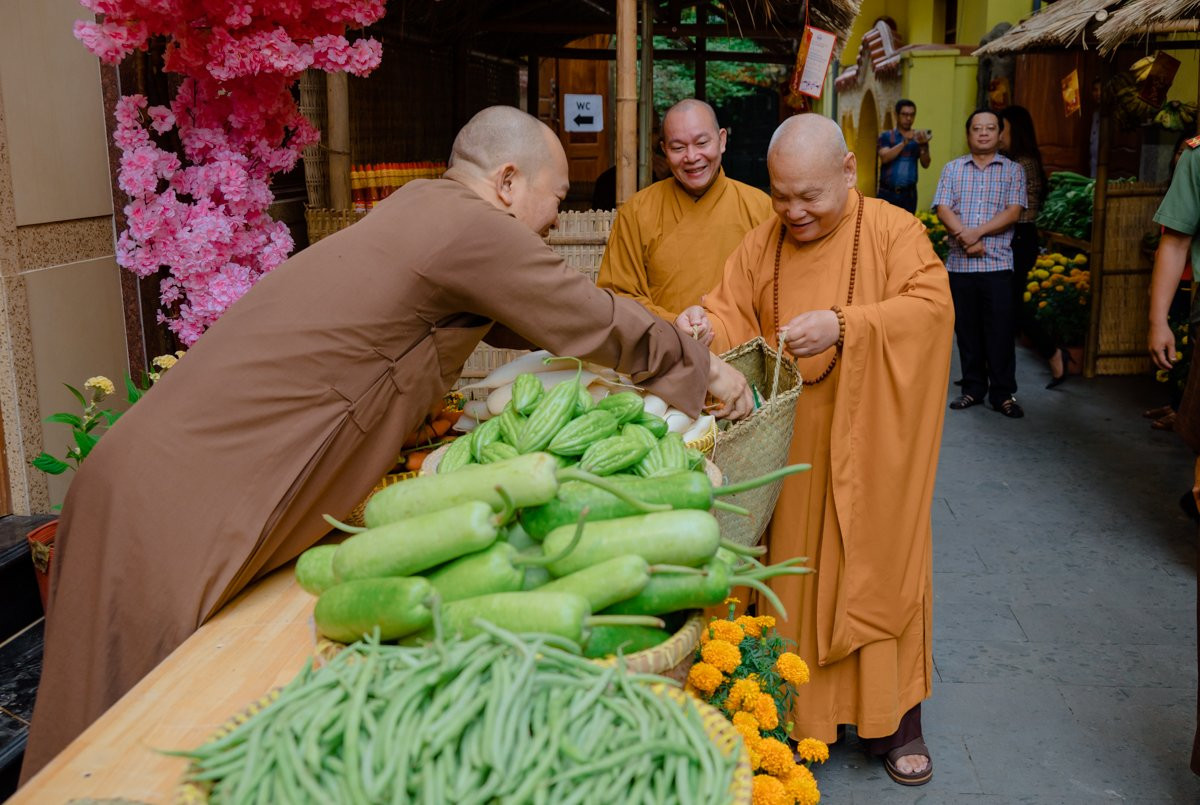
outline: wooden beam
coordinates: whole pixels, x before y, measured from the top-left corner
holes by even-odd
[[[526,111],[534,117],[539,117],[540,77],[540,60],[538,54],[530,54],[527,59]]]
[[[1101,311],[1103,304],[1104,280],[1104,250],[1108,163],[1112,136],[1111,99],[1106,97],[1101,100],[1098,144],[1091,233],[1091,247],[1088,259],[1091,288],[1090,320],[1085,344],[1083,374],[1087,378],[1095,377],[1099,348],[1099,332],[1102,320]],[[1106,85],[1112,71],[1111,64],[1103,59],[1100,63],[1101,79]]]
[[[654,0],[642,0],[641,55],[641,76],[639,95],[638,160],[638,188],[645,188],[653,181],[651,156],[652,152],[651,132],[653,108],[653,80],[654,58],[652,33],[655,4]]]
[[[710,62],[718,61],[735,63],[794,64],[795,58],[794,54],[777,53],[749,53],[733,51],[719,51],[707,50],[705,59]],[[609,49],[581,48],[549,48],[537,50],[537,54],[543,58],[552,58],[566,60],[616,60],[616,51]],[[677,61],[690,62],[695,60],[695,50],[655,49],[652,56],[655,61]]]
[[[617,0],[617,38],[616,159],[617,172],[616,181],[616,201],[618,206],[632,196],[637,187],[637,154],[636,150],[637,124],[637,78],[636,74],[637,0]]]
[[[331,209],[346,210],[351,209],[350,164],[350,127],[348,85],[348,74],[342,71],[327,73],[327,130],[329,154],[329,188]]]
[[[676,38],[699,36],[774,41],[798,39],[802,34],[802,27],[777,29],[757,28],[738,28],[734,25],[700,24],[655,24],[652,35]],[[612,23],[599,21],[594,23],[585,22],[575,23],[531,23],[513,22],[481,23],[480,33],[513,34],[559,35],[580,38],[596,34],[616,34],[616,29]]]

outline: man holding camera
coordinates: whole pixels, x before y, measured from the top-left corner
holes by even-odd
[[[878,137],[879,175],[877,197],[912,213],[916,211],[917,195],[918,161],[921,167],[928,168],[930,164],[929,140],[932,134],[929,130],[913,130],[916,111],[915,102],[902,98],[894,105],[898,127],[884,132]]]

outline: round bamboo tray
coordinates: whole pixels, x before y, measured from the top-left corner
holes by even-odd
[[[753,773],[748,751],[740,735],[729,720],[716,708],[674,687],[662,684],[654,689],[657,694],[683,707],[689,704],[697,708],[705,731],[720,752],[727,757],[737,754],[737,763],[729,789],[729,802],[733,805],[752,805]],[[223,737],[277,700],[283,688],[275,688],[224,722],[210,737],[210,741]],[[210,784],[184,780],[176,790],[175,805],[207,805],[211,788]]]
[[[695,652],[707,621],[703,612],[698,610],[688,612],[686,621],[668,640],[657,646],[623,656],[624,663],[629,670],[641,673],[653,673],[672,678],[682,683],[686,681],[689,672],[694,660]],[[602,665],[611,665],[617,662],[615,655],[605,658],[592,661]]]

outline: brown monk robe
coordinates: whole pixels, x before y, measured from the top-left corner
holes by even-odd
[[[598,289],[562,261],[537,235],[552,225],[568,186],[566,157],[551,130],[516,109],[494,107],[478,114],[459,135],[446,179],[409,183],[356,224],[296,255],[260,281],[200,338],[184,358],[100,442],[71,485],[61,520],[41,681],[23,773],[26,780],[251,581],[290,561],[329,531],[320,515],[345,516],[394,463],[403,439],[453,383],[479,339],[518,340],[618,368],[683,410],[698,414],[707,386],[721,398],[747,409],[749,395],[704,348],[634,303]]]
[[[812,464],[812,470],[787,479],[765,537],[771,562],[806,555],[817,574],[772,580],[791,620],[778,625],[812,667],[811,682],[798,688],[793,736],[835,741],[839,724],[856,724],[863,739],[891,737],[885,752],[920,737],[919,710],[901,726],[901,720],[931,693],[931,506],[950,360],[953,314],[946,273],[919,222],[907,212],[853,191],[855,165],[835,124],[814,114],[786,120],[773,139],[768,163],[777,218],[751,232],[727,262],[722,283],[707,296],[705,317],[698,308],[684,312],[678,324],[684,330],[697,323],[717,353],[759,335],[776,345],[780,328],[787,327],[786,344],[807,384],[799,398],[789,462]],[[902,771],[923,774],[927,755],[909,750]]]
[[[719,282],[724,262],[749,231],[772,216],[769,197],[758,189],[726,177],[720,165],[726,145],[726,129],[719,128],[712,107],[701,101],[687,98],[674,106],[664,115],[661,143],[673,175],[638,192],[619,208],[601,264],[597,285],[633,299],[670,322],[686,307],[700,303],[701,297]]]

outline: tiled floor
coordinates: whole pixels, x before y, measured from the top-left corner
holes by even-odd
[[[1141,411],[1165,403],[1163,387],[1143,378],[1072,379],[1055,391],[1043,390],[1048,373],[1032,355],[1020,351],[1018,373],[1026,419],[1010,420],[983,406],[947,413],[934,508],[934,691],[923,709],[924,730],[936,767],[932,783],[908,790],[890,782],[879,763],[863,754],[853,736],[833,747],[830,762],[817,770],[825,803],[941,803],[986,804],[1200,803],[1200,779],[1187,770],[1196,711],[1196,528],[1179,510],[1177,500],[1191,482],[1191,455],[1173,435],[1151,430]]]

